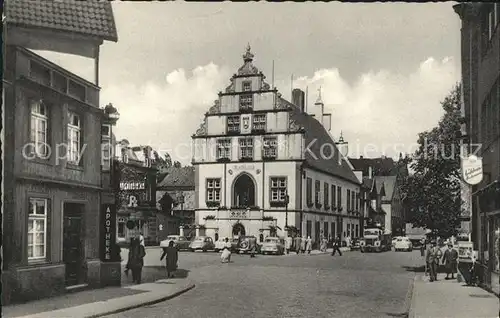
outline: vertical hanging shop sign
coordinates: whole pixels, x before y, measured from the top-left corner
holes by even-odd
[[[116,212],[115,205],[111,204],[102,204],[101,219],[101,243],[100,247],[101,255],[101,261],[108,262],[115,261],[115,255],[119,254],[117,250],[118,247],[115,241],[116,239]]]

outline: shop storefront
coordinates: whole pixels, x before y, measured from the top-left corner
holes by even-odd
[[[492,290],[496,295],[500,294],[500,263],[499,259],[500,231],[500,182],[496,181],[484,188],[477,193],[479,209],[481,241],[480,248],[480,256],[484,272],[482,274],[485,287]]]
[[[127,163],[119,162],[120,184],[120,189],[118,193],[119,201],[116,222],[116,232],[117,242],[129,242],[130,238],[142,234],[147,245],[156,241],[157,228],[156,221],[156,169],[144,166],[139,163]]]

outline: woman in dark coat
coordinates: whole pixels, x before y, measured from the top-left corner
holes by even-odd
[[[139,284],[141,283],[142,269],[144,264],[145,248],[140,244],[139,239],[133,238],[131,240],[127,268],[131,270],[133,278],[133,282]]]
[[[169,246],[163,249],[163,253],[161,256],[160,260],[162,260],[166,255],[166,258],[167,278],[173,277],[173,271],[174,273],[177,269],[178,255],[178,251],[176,247],[174,246],[174,242],[170,240],[169,245]]]

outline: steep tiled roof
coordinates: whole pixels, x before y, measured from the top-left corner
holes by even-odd
[[[398,174],[397,163],[393,159],[388,157],[382,158],[349,158],[350,163],[353,165],[356,171],[363,171],[363,175],[369,175],[369,168],[371,165],[372,169],[373,176],[394,176]]]
[[[316,140],[309,148],[314,156],[306,150],[305,155],[306,163],[311,166],[325,172],[330,173],[357,184],[359,184],[359,181],[354,173],[346,162],[342,159],[339,160],[340,153],[332,139],[321,123],[308,114],[303,112],[296,106],[281,98],[281,103],[288,104],[291,109],[291,119],[304,128],[305,134],[305,142],[306,148],[312,141]],[[331,145],[334,147],[326,146],[323,149],[323,153],[326,157],[330,157],[330,151],[334,149],[333,159],[327,159],[321,156],[321,145]]]
[[[377,185],[377,189],[379,189],[380,190],[383,185],[385,192],[385,196],[382,197],[382,200],[392,200],[393,195],[396,184],[397,177],[395,176],[375,176],[375,181]]]
[[[4,12],[7,23],[27,27],[37,27],[82,34],[84,35],[97,37],[106,40],[117,42],[117,32],[112,9],[110,1],[81,1],[65,0],[61,1],[47,0],[7,0],[4,4]]]
[[[164,188],[183,187],[192,187],[194,190],[195,182],[194,167],[183,167],[179,168],[171,167],[164,172],[168,174],[160,181],[157,186],[158,189]]]

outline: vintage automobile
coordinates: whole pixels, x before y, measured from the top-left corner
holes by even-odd
[[[361,245],[360,244],[360,240],[356,238],[352,240],[350,248],[352,250],[360,250]]]
[[[238,239],[238,241],[236,249],[238,253],[245,254],[250,252],[250,239],[253,238],[257,243],[257,238],[254,236],[240,236]],[[259,252],[260,247],[258,243],[257,246],[257,252]]]
[[[405,237],[398,237],[396,241],[394,247],[395,251],[406,251],[410,252],[413,250],[413,246],[412,243],[409,238]]]
[[[215,250],[216,252],[220,252],[225,246],[226,242],[225,241],[226,237],[222,237],[216,242],[215,243]],[[238,239],[230,238],[228,238],[230,243],[231,243],[231,252],[236,252],[238,243]]]
[[[261,253],[264,255],[268,254],[283,255],[285,250],[285,242],[283,238],[277,237],[267,237],[264,241],[261,247]]]
[[[166,239],[160,242],[160,247],[168,247],[170,241],[174,241],[174,246],[179,250],[188,250],[189,248],[190,242],[186,237],[178,235],[169,235]]]
[[[189,246],[189,250],[192,251],[200,250],[204,252],[211,250],[215,250],[215,245],[211,237],[203,236],[198,236],[200,237],[195,237],[193,241],[192,240]]]

